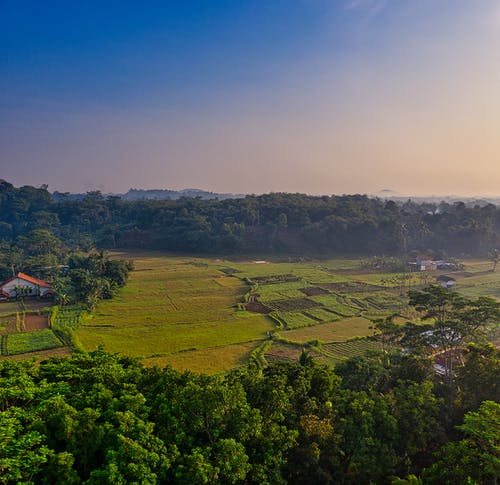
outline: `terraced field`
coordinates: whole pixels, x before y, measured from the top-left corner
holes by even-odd
[[[368,351],[372,351],[381,350],[381,346],[376,342],[365,339],[360,339],[343,342],[335,342],[323,345],[319,351],[326,359],[329,363],[337,363],[342,361],[351,357],[363,355]]]
[[[72,329],[84,349],[92,350],[103,344],[106,350],[138,357],[147,365],[165,366],[169,364],[179,369],[213,373],[222,372],[247,362],[264,341],[269,342],[262,357],[272,360],[297,359],[304,348],[320,361],[332,364],[378,346],[365,338],[373,335],[372,319],[395,313],[399,315],[395,321],[402,323],[416,316],[409,308],[399,286],[389,282],[401,275],[376,273],[365,269],[361,260],[341,259],[322,261],[235,261],[201,258],[167,256],[156,253],[124,254],[135,260],[135,270],[131,273],[129,282],[113,300],[101,301],[91,317],[81,318],[83,308],[67,308],[54,311],[52,322]],[[61,353],[66,350],[51,331],[26,332],[21,326],[15,302],[0,304],[0,331],[3,353],[17,359],[21,352],[35,351]],[[457,281],[456,289],[468,296],[489,295],[500,298],[500,273],[490,272],[491,264],[471,261],[464,270],[453,274]],[[418,288],[423,278],[414,275],[404,283],[411,288]],[[32,318],[30,326],[41,324]]]

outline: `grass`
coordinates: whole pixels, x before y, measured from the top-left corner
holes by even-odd
[[[372,335],[375,332],[369,327],[373,326],[371,321],[362,317],[354,317],[345,319],[335,322],[321,324],[311,327],[282,331],[281,335],[285,338],[294,342],[303,343],[313,340],[320,340],[323,342],[340,342],[357,337],[363,337]]]
[[[480,274],[475,273],[471,276],[458,279],[456,287],[457,291],[466,296],[472,298],[476,298],[480,296],[489,296],[495,298],[500,299],[500,271],[498,272],[488,272]]]
[[[89,350],[95,349],[98,345],[104,345],[107,350],[143,358],[147,362],[174,362],[185,357],[179,357],[179,352],[202,351],[211,348],[218,348],[217,353],[222,355],[224,347],[261,341],[276,326],[267,316],[237,311],[237,306],[249,288],[244,282],[226,275],[218,269],[228,266],[224,263],[218,265],[202,259],[151,256],[135,260],[136,271],[132,272],[127,286],[112,300],[100,302],[93,317],[75,332],[83,346]],[[233,352],[228,349],[228,364],[234,362]],[[161,355],[161,360],[153,360],[155,355]],[[204,361],[208,370],[211,363]]]
[[[253,350],[258,347],[259,342],[248,342],[248,343],[228,345],[226,346],[179,352],[175,354],[154,356],[148,357],[142,361],[147,366],[154,366],[163,367],[170,365],[179,371],[190,370],[194,372],[213,374],[223,372],[235,367],[246,364]]]
[[[50,349],[63,346],[61,342],[50,329],[43,329],[45,330],[35,331],[27,333],[23,332],[11,334],[8,336],[7,345],[8,354],[11,355]]]
[[[24,298],[24,304],[26,311],[36,311],[48,308],[53,304],[45,300],[39,300],[35,298]],[[14,300],[0,302],[0,317],[4,316],[20,311],[20,306],[18,301]]]
[[[298,328],[315,325],[319,322],[311,318],[307,317],[304,313],[298,312],[275,312],[279,319],[286,323],[288,329]]]

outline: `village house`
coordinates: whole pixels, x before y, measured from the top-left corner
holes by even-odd
[[[441,275],[436,278],[436,279],[439,285],[445,288],[449,289],[453,287],[456,283],[455,279],[449,276],[445,275]]]
[[[430,257],[423,256],[416,257],[414,262],[409,263],[409,264],[413,271],[433,271],[438,269],[438,262],[431,259]]]
[[[54,296],[54,294],[50,283],[43,280],[32,277],[21,272],[1,284],[0,287],[0,295],[6,298],[14,298],[17,296],[39,296],[43,298],[50,298]]]

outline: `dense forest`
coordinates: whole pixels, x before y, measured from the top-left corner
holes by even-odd
[[[279,193],[224,200],[203,200],[199,198],[181,198],[177,200],[144,200],[128,201],[116,196],[105,197],[99,192],[90,192],[81,200],[59,193],[55,199],[45,186],[38,188],[27,186],[17,188],[4,181],[0,181],[0,240],[22,247],[31,244],[34,238],[46,238],[48,233],[57,239],[42,241],[46,246],[62,244],[86,250],[95,245],[101,248],[140,248],[195,252],[228,253],[244,252],[265,253],[275,252],[317,255],[324,254],[381,254],[392,255],[431,250],[454,256],[485,256],[500,245],[500,209],[492,204],[470,207],[461,202],[440,204],[386,201],[361,195],[337,196],[314,196]]]
[[[348,360],[333,369],[315,364],[305,352],[298,363],[277,363],[262,369],[252,366],[237,369],[224,376],[209,376],[143,367],[135,361],[98,351],[64,359],[51,359],[40,363],[0,361],[0,484],[124,484],[128,483],[225,484],[358,484],[381,483],[404,484],[490,484],[500,473],[499,445],[500,421],[499,388],[500,352],[490,345],[470,347],[466,364],[457,370],[455,383],[443,384],[434,379],[430,361],[417,355],[381,354]]]

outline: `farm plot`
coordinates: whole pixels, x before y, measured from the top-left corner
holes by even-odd
[[[400,308],[406,298],[402,299],[399,295],[385,291],[386,292],[379,292],[361,296],[359,299],[367,304],[367,305],[379,310],[384,310],[395,311]]]
[[[203,260],[185,258],[152,256],[135,259],[136,270],[132,272],[128,283],[113,300],[100,302],[92,319],[86,319],[82,326],[75,331],[76,335],[86,349],[91,350],[102,344],[107,350],[139,357],[149,362],[171,363],[182,367],[181,362],[186,362],[179,352],[183,351],[187,354],[195,350],[199,356],[206,349],[257,342],[267,337],[268,332],[275,328],[274,322],[263,314],[239,311],[237,307],[250,287],[235,277],[221,277],[220,265]],[[228,357],[225,369],[230,368],[235,361]],[[224,283],[220,284],[222,278],[227,278]]]
[[[258,286],[256,292],[258,295],[258,300],[266,304],[270,301],[288,299],[299,299],[304,298],[304,294],[302,290],[307,283],[303,281],[298,281],[296,282],[292,282],[275,284],[261,285]]]
[[[341,319],[339,315],[333,312],[321,307],[317,307],[315,308],[311,308],[304,312],[308,317],[312,317],[320,322],[326,322],[337,321]]]
[[[482,296],[487,296],[500,299],[500,272],[487,272],[483,273],[471,273],[472,276],[457,279],[456,290],[461,293],[470,298],[476,298]]]
[[[17,331],[16,326],[18,318],[16,313],[13,313],[13,314],[0,316],[0,334],[16,332]]]
[[[251,277],[251,281],[261,284],[276,284],[283,283],[296,282],[300,280],[300,278],[292,274],[269,274],[271,275]]]
[[[318,324],[318,320],[313,317],[309,316],[303,312],[273,312],[272,314],[285,324],[287,329],[291,329],[304,327]]]
[[[327,290],[318,286],[312,286],[308,287],[302,288],[299,290],[307,296],[315,296],[327,294],[331,293]]]
[[[250,263],[232,263],[231,266],[241,271],[236,275],[241,278],[247,278],[253,281],[256,278],[262,278],[266,277],[275,279],[279,275],[285,275],[307,281],[322,281],[345,280],[344,276],[333,275],[318,262],[308,262],[299,261],[295,262],[291,262],[271,263],[263,265],[259,265]]]
[[[275,362],[282,361],[284,362],[297,361],[302,353],[303,349],[301,346],[287,344],[283,342],[273,342],[273,344],[270,348],[264,355],[265,359],[269,362]],[[319,355],[321,354],[312,353],[313,356]]]
[[[373,335],[374,331],[370,320],[360,317],[354,317],[335,322],[319,324],[319,325],[285,331],[282,335],[288,340],[299,343],[304,343],[313,340],[319,340],[323,342],[339,342],[358,337],[363,337]]]
[[[6,356],[0,356],[0,360],[23,361],[27,358],[31,359],[35,359],[41,361],[54,357],[66,357],[72,355],[71,351],[67,346],[62,346],[49,349],[37,351],[30,352],[25,354],[14,354]]]
[[[301,311],[309,309],[320,306],[320,304],[314,301],[307,298],[292,298],[288,299],[267,301],[266,305],[272,309],[279,312],[294,312]]]
[[[353,316],[358,314],[362,308],[354,304],[345,304],[340,302],[338,297],[334,295],[321,295],[317,296],[310,297],[310,299],[319,304],[323,306],[327,309],[339,315],[344,317]]]
[[[384,290],[385,288],[381,286],[373,285],[369,284],[365,282],[353,281],[343,281],[345,282],[321,283],[317,283],[320,287],[328,290],[335,293],[361,293],[371,291]]]
[[[63,346],[62,342],[58,339],[50,329],[46,329],[42,330],[29,332],[21,332],[9,334],[7,338],[7,355],[20,354],[55,348]]]
[[[359,339],[343,342],[338,342],[326,344],[321,347],[319,351],[326,358],[325,360],[330,363],[335,364],[352,357],[355,357],[363,355],[369,351],[376,351],[381,350],[381,345],[377,342],[365,339]]]
[[[80,319],[85,310],[84,306],[74,305],[71,306],[61,307],[57,307],[52,316],[53,320],[53,323],[55,327],[65,326],[75,330],[80,324]]]
[[[49,319],[47,315],[43,315],[38,313],[32,314],[25,314],[24,319],[24,331],[28,332],[40,330],[49,328]]]
[[[259,342],[250,342],[242,344],[238,344],[215,347],[198,350],[185,351],[163,356],[153,356],[143,360],[144,365],[148,367],[154,366],[163,367],[170,365],[176,369],[181,371],[188,370],[210,374],[219,373],[238,366],[244,365],[248,360],[252,351],[259,345]]]

